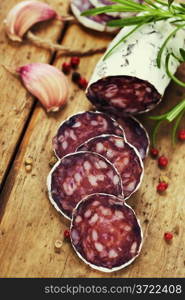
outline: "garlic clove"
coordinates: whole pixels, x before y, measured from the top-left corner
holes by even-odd
[[[19,3],[10,10],[8,14],[6,19],[4,20],[5,26],[5,30],[8,36],[11,40],[21,42],[25,33],[35,24],[39,22],[57,18],[57,13],[47,4],[42,2],[36,1],[24,1]]]
[[[66,104],[69,92],[69,86],[67,78],[60,70],[55,67],[48,64],[40,63],[31,63],[18,68],[17,67],[17,72],[20,76],[25,86],[30,93],[40,100],[40,101],[47,111],[48,112],[57,111]]]

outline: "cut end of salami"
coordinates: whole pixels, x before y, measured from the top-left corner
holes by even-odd
[[[139,187],[141,183],[143,177],[143,173],[144,167],[140,156],[137,150],[132,146],[126,142],[125,142],[124,138],[113,135],[104,135],[97,137],[93,138],[86,142],[78,150],[84,151],[88,151],[95,152],[101,155],[110,161],[117,170],[119,172],[122,182],[125,199],[129,198]]]
[[[116,121],[104,113],[87,111],[88,112],[79,113],[70,117],[70,118],[62,123],[59,128],[56,135],[53,139],[53,147],[56,154],[58,158],[61,158],[67,154],[75,152],[77,148],[87,140],[93,137],[103,134],[114,134],[119,136],[123,136],[123,130]]]
[[[57,210],[63,214],[66,218],[70,219],[72,215],[73,210],[79,201],[88,195],[93,193],[97,193],[101,192],[106,193],[110,193],[114,195],[118,195],[123,198],[123,193],[122,188],[121,179],[117,171],[110,162],[98,154],[89,152],[77,152],[66,156],[61,160],[57,162],[57,163],[51,171],[48,177],[48,186],[49,196],[50,200]]]
[[[146,130],[140,122],[135,118],[131,116],[127,117],[126,116],[124,117],[115,117],[119,125],[123,128],[126,140],[137,149],[142,159],[143,161],[148,154],[150,142],[149,136]]]
[[[81,16],[81,13],[86,10],[88,10],[94,8],[94,7],[90,1],[88,0],[71,0],[71,9],[74,15],[81,24],[86,27],[97,31],[104,32],[116,32],[118,29],[114,27],[111,27],[107,26],[107,22],[117,18],[106,14],[102,14],[94,16],[90,16],[86,17],[85,16]]]
[[[127,205],[122,203],[118,197],[111,195],[100,193],[102,194],[94,194],[87,197],[78,204],[73,213],[71,228],[71,242],[78,256],[86,263],[95,269],[106,272],[111,272],[119,270],[130,264],[139,254],[142,244],[142,233],[139,222],[136,217],[132,209]]]
[[[139,79],[135,77],[127,76],[110,76],[101,79],[92,84],[88,87],[87,94],[88,98],[97,109],[112,113],[118,116],[124,116],[124,114],[137,114],[146,112],[154,108],[161,100],[161,96],[155,88],[149,82]]]

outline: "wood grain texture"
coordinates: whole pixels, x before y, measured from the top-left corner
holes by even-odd
[[[158,135],[158,145],[161,153],[168,156],[170,162],[167,170],[160,170],[157,166],[157,162],[149,157],[145,160],[145,174],[141,189],[127,202],[134,208],[143,228],[144,236],[144,242],[141,254],[132,265],[118,272],[106,274],[91,269],[78,258],[69,243],[64,242],[61,253],[55,253],[54,248],[55,241],[63,238],[63,232],[69,226],[69,222],[56,212],[48,200],[46,184],[46,178],[50,169],[48,164],[52,154],[51,140],[54,135],[59,124],[70,115],[91,108],[83,92],[72,83],[69,75],[71,90],[69,102],[65,109],[56,114],[47,115],[40,105],[36,107],[3,191],[2,200],[7,202],[5,209],[2,214],[0,229],[0,277],[7,277],[141,277],[185,277],[185,241],[184,236],[185,226],[184,222],[185,212],[184,202],[185,192],[183,187],[185,179],[184,163],[185,159],[185,144],[178,142],[177,146],[173,149],[170,140],[169,125],[165,123]],[[74,25],[67,30],[63,44],[70,44],[72,48],[92,47],[96,44],[105,45],[109,42],[110,38],[84,29],[80,26]],[[171,84],[162,103],[151,114],[155,115],[167,109],[182,98],[182,89]],[[87,78],[89,78],[100,55],[96,55],[81,59],[79,71]],[[160,174],[169,175],[170,181],[168,190],[162,196],[155,192]],[[164,231],[175,231],[174,238],[171,244],[167,244],[163,239]],[[25,159],[31,156],[33,160],[33,168],[31,173],[26,173],[24,165]],[[148,115],[141,117],[150,133],[153,122],[148,121]],[[65,58],[58,58],[55,62],[56,66],[60,67]],[[183,68],[179,71],[179,75],[182,79],[185,73]]]
[[[50,62],[51,56],[52,56],[50,51],[32,45],[28,40],[21,44],[10,41],[7,37],[4,30],[3,22],[9,10],[16,4],[22,1],[12,0],[7,1],[2,0],[0,2],[0,79],[0,88],[1,92],[0,99],[1,106],[0,107],[0,154],[1,159],[0,170],[0,183],[1,183],[11,159],[20,136],[34,101],[34,98],[27,92],[18,79],[8,73],[1,65],[2,64],[15,68],[21,65],[32,62],[41,62],[46,63]],[[35,34],[45,39],[49,39],[54,42],[57,41],[60,36],[63,25],[58,21],[49,21],[35,26]],[[55,0],[51,1],[42,1],[52,5],[59,12],[66,14],[68,5],[68,1],[62,1]]]

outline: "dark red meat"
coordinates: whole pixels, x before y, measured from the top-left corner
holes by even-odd
[[[123,129],[124,131],[126,140],[137,149],[142,159],[144,159],[146,156],[148,152],[149,146],[149,137],[146,130],[138,120],[133,117],[125,117],[127,116],[118,118],[117,116],[116,120]]]
[[[131,145],[124,141],[124,138],[112,135],[104,135],[96,137],[84,143],[78,150],[95,152],[100,154],[111,162],[118,171],[120,175],[122,180],[123,190],[125,198],[129,197],[138,189],[143,177],[143,164],[139,155],[136,151]]]
[[[62,123],[58,130],[56,135],[53,139],[53,147],[56,154],[60,159],[65,155],[76,151],[77,148],[87,140],[91,138],[105,133],[109,134],[113,134],[123,136],[123,131],[116,121],[111,118],[107,115],[103,113],[87,111],[88,112],[79,113],[71,117],[67,120]]]
[[[57,163],[51,171],[48,178],[48,187],[50,199],[56,208],[58,210],[65,216],[68,218],[71,218],[72,212],[75,207],[80,200],[89,194],[101,192],[106,193],[110,193],[114,195],[123,195],[120,176],[114,167],[105,159],[99,155],[95,153],[85,152],[78,152],[65,156],[62,160]]]
[[[101,79],[94,83],[90,85],[87,91],[87,96],[90,101],[100,110],[112,113],[119,116],[124,116],[124,114],[136,114],[140,113],[145,112],[151,109],[160,102],[161,96],[153,86],[148,82],[134,77],[128,76],[111,76]]]
[[[138,255],[141,247],[142,239],[142,234],[140,226],[132,209],[128,206],[119,201],[121,200],[113,195],[101,194],[94,194],[81,201],[74,211],[71,227],[71,240],[75,250],[81,259],[91,266],[99,270],[110,272],[120,269],[131,263]]]

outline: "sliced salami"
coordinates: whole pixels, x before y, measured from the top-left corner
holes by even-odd
[[[137,219],[133,210],[127,205],[122,203],[119,198],[112,195],[104,194],[96,194],[90,195],[81,201],[74,210],[71,226],[71,242],[77,254],[82,260],[93,268],[105,272],[113,272],[121,269],[132,263],[139,254],[142,246],[142,233],[139,221]]]
[[[162,59],[162,63],[159,69],[156,63],[158,52],[167,37],[176,28],[167,20],[154,23],[145,24],[127,38],[123,43],[119,43],[129,32],[134,29],[135,25],[126,27],[122,29],[111,43],[106,52],[97,65],[91,78],[87,90],[87,96],[92,103],[100,110],[107,111],[117,114],[119,116],[124,116],[124,114],[137,114],[146,112],[154,108],[160,102],[165,90],[169,83],[170,79],[166,72],[165,63],[165,53],[172,53],[178,56],[179,48],[185,48],[184,30],[179,30],[167,44]],[[175,73],[180,63],[173,57],[170,62],[170,69],[172,73]],[[112,52],[109,56],[105,56],[118,42],[119,44]]]
[[[91,138],[105,133],[109,134],[113,134],[117,135],[122,136],[124,135],[123,130],[116,121],[104,113],[88,111],[87,112],[83,112],[72,116],[67,120],[60,125],[56,135],[53,139],[53,148],[58,158],[62,158],[65,155],[76,151],[77,148],[87,140]]]
[[[126,117],[117,118],[116,120],[122,127],[123,128],[126,140],[137,149],[142,159],[143,159],[147,156],[149,148],[150,142],[148,134],[146,130],[143,126],[137,119],[132,116],[127,116],[129,117],[124,116]]]
[[[98,154],[94,153],[86,152],[78,152],[66,156],[61,160],[57,162],[57,163],[51,171],[48,177],[48,185],[49,197],[52,203],[58,211],[60,211],[66,218],[70,219],[72,215],[72,211],[80,200],[89,194],[101,192],[106,193],[110,193],[114,195],[122,195],[123,200],[123,194],[121,180],[119,175],[117,171],[110,162]]]
[[[124,138],[112,135],[101,135],[103,136],[96,137],[84,143],[85,144],[78,149],[84,151],[89,151],[98,153],[109,160],[112,163],[119,173],[122,179],[123,191],[125,199],[129,198],[139,187],[143,177],[143,173],[144,167],[140,156],[137,150],[131,145],[124,141]]]
[[[84,17],[86,16],[81,16],[81,13],[86,10],[94,8],[94,7],[89,0],[71,0],[71,9],[73,13],[79,22],[86,27],[87,27],[94,30],[104,32],[102,31],[110,32],[114,32],[118,30],[117,28],[107,26],[107,22],[112,20],[116,18],[114,17],[106,14],[102,14],[94,16]]]

